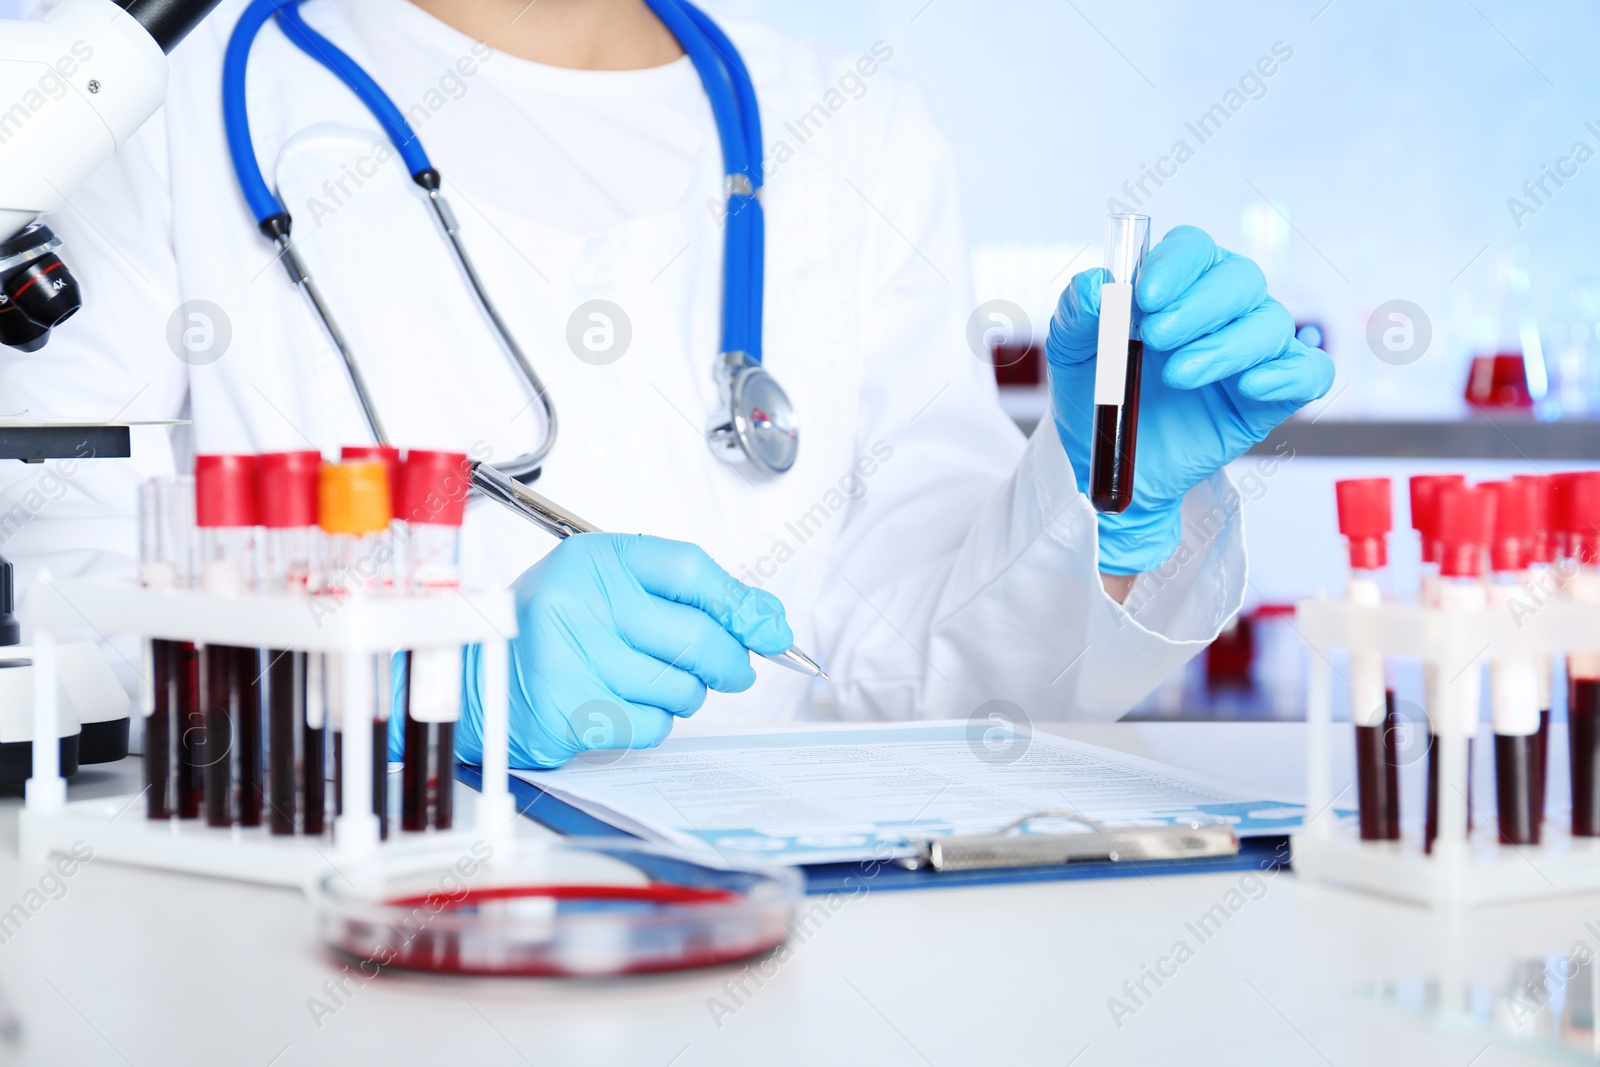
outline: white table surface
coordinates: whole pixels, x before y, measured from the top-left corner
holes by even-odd
[[[1238,873],[901,892],[871,891],[845,901],[792,955],[719,1026],[710,1009],[745,965],[615,982],[384,977],[356,986],[336,1013],[315,1022],[308,1004],[342,968],[316,946],[299,893],[91,862],[68,879],[66,891],[0,946],[0,983],[26,1030],[21,1050],[0,1050],[0,1062],[52,1064],[217,1065],[384,1064],[518,1065],[611,1064],[682,1067],[713,1064],[1062,1065],[1219,1063],[1500,1065],[1550,1062],[1528,1048],[1434,1027],[1356,993],[1363,983],[1426,977],[1453,960],[1483,983],[1503,983],[1514,961],[1600,941],[1583,924],[1600,921],[1600,896],[1491,908],[1454,923],[1420,909],[1302,884],[1281,873],[1203,945],[1184,927],[1241,884]],[[1126,750],[1265,790],[1299,791],[1303,725],[1276,723],[1149,723],[1056,728],[1064,735]],[[1195,953],[1134,1015],[1115,1024],[1106,1003],[1182,938]],[[0,912],[39,880],[15,857],[15,798],[0,804]],[[126,789],[138,769],[131,763],[81,772],[71,790],[78,797]]]

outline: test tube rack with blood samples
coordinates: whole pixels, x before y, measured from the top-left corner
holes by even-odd
[[[166,729],[166,743],[147,754],[147,774],[161,796],[145,798],[145,819],[128,816],[139,795],[68,801],[55,746],[33,743],[33,769],[19,821],[19,852],[32,860],[86,841],[103,859],[263,883],[304,887],[329,867],[417,844],[507,842],[515,812],[507,783],[509,749],[507,639],[517,632],[511,591],[464,591],[457,581],[435,592],[367,582],[389,562],[388,473],[378,467],[384,514],[313,518],[309,502],[273,500],[243,523],[245,504],[234,496],[207,504],[201,530],[184,520],[196,497],[182,478],[142,495],[171,528],[166,548],[152,543],[142,555],[139,584],[52,579],[46,573],[25,592],[21,612],[36,633],[35,737],[52,736],[60,711],[56,689],[58,632],[83,628],[142,637],[151,656],[145,712],[151,733]],[[445,731],[434,731],[425,832],[384,835],[389,665],[396,652],[459,662],[461,647],[482,644],[484,789],[466,812],[452,813],[449,799],[452,765]],[[250,469],[270,495],[322,487],[353,472],[305,453],[202,460],[203,481],[223,469],[227,495],[238,493],[238,471]],[[325,777],[312,755],[325,731],[307,729],[325,708],[352,725],[342,738],[341,801],[329,835],[312,815]],[[422,702],[440,726],[459,714],[460,680],[457,666],[456,708],[444,710],[438,680]],[[430,558],[457,564],[453,527],[442,556],[434,534],[416,536]],[[205,736],[197,762],[184,759],[183,736]],[[188,770],[201,770],[189,793],[183,787]],[[326,538],[307,519],[340,531]],[[219,663],[219,674],[205,675],[208,655]],[[203,765],[212,755],[225,762],[225,771]],[[200,726],[185,720],[191,710],[209,720]],[[196,560],[192,581],[184,581],[189,557]]]
[[[1423,537],[1425,567],[1418,601],[1315,597],[1296,605],[1297,629],[1315,654],[1308,657],[1307,823],[1293,840],[1293,868],[1310,880],[1447,909],[1600,890],[1600,826],[1587,827],[1581,803],[1574,806],[1570,827],[1564,813],[1543,811],[1547,758],[1540,755],[1548,702],[1538,667],[1564,655],[1573,679],[1572,715],[1582,720],[1580,683],[1600,653],[1600,473],[1573,478],[1555,521],[1540,515],[1542,494],[1500,484],[1468,488],[1456,477],[1424,487],[1421,506],[1413,483],[1413,520]],[[1431,757],[1437,787],[1426,812],[1404,811],[1399,840],[1363,840],[1356,823],[1339,810],[1334,781],[1333,658],[1348,651],[1353,667],[1374,657],[1421,661],[1427,695]],[[1498,769],[1496,802],[1471,819],[1471,739],[1477,728],[1486,670]],[[1600,777],[1600,745],[1585,740],[1580,720],[1570,746],[1575,796]],[[1540,528],[1563,543],[1549,574],[1526,569],[1541,555]],[[1592,568],[1594,597],[1585,596],[1586,560]],[[1502,504],[1514,512],[1494,519]]]

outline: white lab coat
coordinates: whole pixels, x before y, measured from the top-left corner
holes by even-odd
[[[1103,593],[1096,569],[1096,525],[1049,418],[1027,442],[998,407],[990,370],[964,343],[972,301],[951,156],[917,91],[883,68],[858,100],[828,93],[855,60],[748,24],[728,23],[756,82],[768,144],[765,360],[795,401],[803,423],[798,464],[786,476],[765,480],[713,457],[701,435],[714,408],[721,232],[712,210],[722,180],[713,136],[687,203],[591,234],[569,234],[519,215],[515,202],[450,184],[450,160],[435,157],[489,290],[551,387],[563,428],[538,489],[604,528],[696,541],[731,572],[782,597],[798,641],[832,673],[831,701],[846,718],[962,717],[999,708],[1010,717],[1115,719],[1203,646],[1238,608],[1245,576],[1240,524],[1224,475],[1195,490],[1185,507],[1209,517],[1185,536],[1192,560],[1139,583],[1127,612]],[[317,448],[334,455],[341,444],[369,440],[337,356],[249,216],[226,158],[218,100],[223,43],[243,3],[226,4],[176,53],[168,106],[52,219],[87,295],[85,310],[36,355],[0,355],[0,405],[6,414],[132,419],[193,418],[192,432],[137,429],[132,459],[84,463],[41,495],[39,468],[0,470],[0,547],[23,571],[130,577],[136,552],[135,487],[142,478],[184,467],[189,453]],[[395,443],[505,456],[522,452],[543,430],[537,411],[472,304],[442,241],[399,162],[361,162],[383,138],[358,101],[268,26],[256,46],[250,82],[252,124],[264,171],[297,215],[296,238],[353,343]],[[511,514],[481,502],[469,511],[465,549],[472,582],[507,584],[551,548],[554,540]],[[723,721],[804,718],[814,706],[808,679],[757,660],[758,684],[743,695],[712,695],[701,715]],[[566,341],[571,311],[589,299],[609,299],[626,310],[633,336],[624,357],[603,367],[575,358]],[[174,308],[194,299],[224,308],[232,342],[217,362],[194,366],[175,357],[166,337]],[[373,174],[335,214],[312,221],[300,207],[345,165]],[[359,60],[367,59],[334,0],[312,0],[305,14]],[[815,114],[802,146],[785,120]]]

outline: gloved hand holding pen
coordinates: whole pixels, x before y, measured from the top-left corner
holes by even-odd
[[[564,541],[521,576],[516,587],[519,630],[511,654],[511,766],[556,767],[585,750],[653,747],[669,734],[674,718],[691,716],[703,703],[708,689],[739,693],[755,683],[749,652],[772,656],[790,648],[794,639],[778,598],[733,579],[698,546],[644,535],[578,534]],[[466,711],[458,730],[457,751],[461,759],[475,763],[481,755],[480,657],[475,647],[467,655]]]
[[[1295,339],[1292,315],[1267,293],[1265,277],[1253,261],[1217,247],[1208,235],[1193,226],[1178,226],[1147,254],[1133,296],[1143,316],[1139,331],[1145,350],[1133,501],[1121,514],[1099,514],[1099,566],[1104,574],[1133,575],[1158,567],[1178,549],[1181,501],[1190,489],[1249,449],[1300,407],[1324,395],[1332,384],[1335,368],[1326,354]],[[1088,487],[1094,408],[1093,391],[1101,286],[1107,272],[1097,267],[1076,275],[1062,294],[1049,331],[1047,354],[1055,423],[1082,490]]]

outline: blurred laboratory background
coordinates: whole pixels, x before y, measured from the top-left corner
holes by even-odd
[[[882,40],[895,50],[887,66],[919,83],[954,150],[973,260],[974,309],[984,308],[1007,408],[1027,427],[1046,410],[1036,361],[1056,295],[1073,272],[1099,265],[1105,213],[1133,209],[1153,216],[1156,237],[1178,223],[1196,224],[1263,267],[1273,292],[1339,367],[1333,391],[1233,469],[1245,500],[1251,574],[1242,622],[1138,712],[1153,717],[1301,715],[1302,652],[1287,609],[1298,597],[1343,590],[1344,565],[1331,485],[1336,478],[1454,470],[1475,480],[1570,469],[1600,456],[1600,294],[1600,73],[1590,53],[1600,34],[1600,7],[1568,0],[1530,5],[1501,0],[1304,0],[1211,4],[1108,0],[809,0],[721,0],[720,7],[855,52]],[[1401,593],[1415,585],[1415,538],[1402,508],[1391,540]],[[1021,308],[1020,322],[993,300]]]

